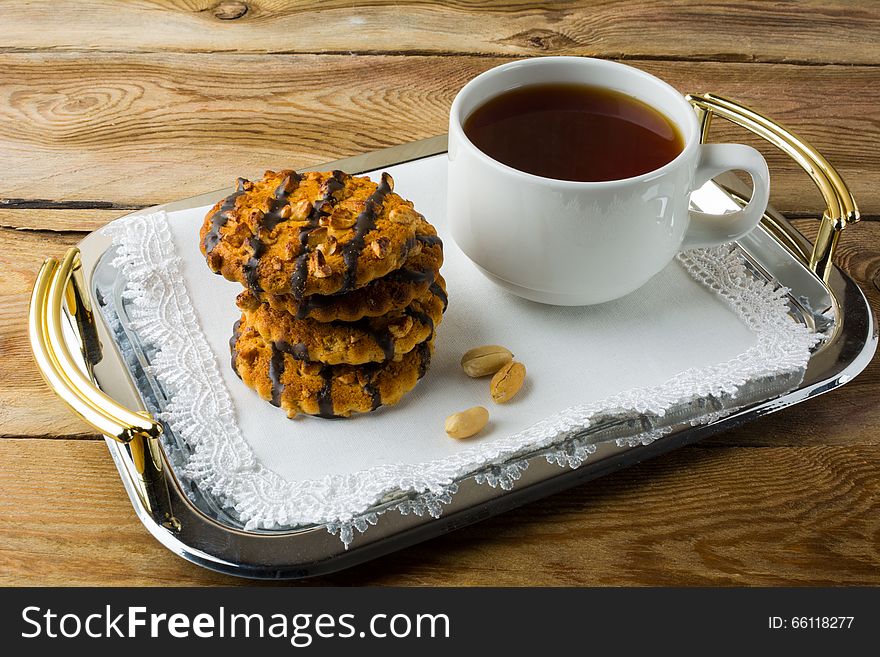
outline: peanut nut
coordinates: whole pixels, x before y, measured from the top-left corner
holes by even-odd
[[[307,241],[309,248],[316,249],[328,238],[328,231],[326,227],[319,227],[310,231],[307,236]]]
[[[493,377],[490,384],[490,393],[493,399],[497,403],[505,403],[514,397],[522,387],[525,378],[526,372],[525,366],[519,362],[513,361],[500,368]]]
[[[390,244],[390,240],[386,237],[381,237],[371,243],[371,249],[374,255],[378,259],[383,259],[388,255]]]
[[[331,235],[328,235],[322,244],[318,245],[317,250],[321,251],[325,256],[333,255],[336,252],[338,243],[336,238]]]
[[[283,188],[284,192],[288,194],[296,188],[297,184],[290,175],[284,177],[279,186],[279,188]],[[249,189],[246,186],[245,189]]]
[[[316,278],[325,278],[333,274],[331,267],[327,265],[323,254],[321,251],[313,251],[310,256],[312,272]]]
[[[349,211],[343,208],[336,208],[330,217],[329,224],[330,228],[338,230],[345,230],[353,227],[357,220],[356,216]]]
[[[498,345],[486,345],[466,351],[461,360],[461,365],[464,371],[469,377],[476,378],[490,375],[495,373],[505,365],[512,361],[513,355],[508,349]]]
[[[388,217],[392,222],[407,225],[418,221],[422,217],[414,209],[407,206],[400,206],[390,211]]]
[[[291,207],[291,217],[297,221],[303,221],[307,220],[313,208],[312,204],[308,199],[303,199],[294,206]]]
[[[461,439],[470,437],[476,434],[484,428],[488,422],[489,418],[489,411],[484,407],[480,406],[476,406],[454,414],[446,418],[445,423],[445,431],[451,438]]]

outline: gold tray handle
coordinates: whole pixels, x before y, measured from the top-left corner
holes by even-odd
[[[840,233],[848,224],[857,222],[860,217],[854,198],[837,170],[812,146],[794,133],[775,122],[743,105],[729,99],[709,93],[698,95],[689,95],[685,97],[697,110],[701,128],[701,141],[705,142],[713,115],[721,116],[763,138],[790,156],[804,169],[820,190],[826,205],[819,232],[807,263],[811,270],[826,282],[832,269],[832,260]]]
[[[137,437],[154,438],[162,434],[162,427],[145,412],[136,412],[126,408],[97,388],[76,363],[63,336],[63,314],[65,301],[87,296],[74,288],[73,274],[81,266],[79,249],[70,248],[60,264],[55,258],[47,260],[40,269],[34,288],[29,309],[29,333],[31,346],[38,369],[48,385],[76,414],[98,431],[123,443],[128,443]],[[82,308],[71,308],[72,313],[81,312]]]

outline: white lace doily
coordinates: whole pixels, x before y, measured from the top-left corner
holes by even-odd
[[[456,479],[480,471],[477,481],[510,488],[526,464],[518,456],[545,447],[548,462],[577,468],[596,448],[587,441],[553,449],[562,439],[588,428],[597,416],[641,417],[644,413],[661,417],[669,408],[695,399],[732,395],[746,382],[803,371],[818,336],[790,318],[784,292],[748,273],[738,252],[732,247],[696,250],[679,255],[679,266],[726,305],[753,335],[750,347],[720,362],[686,369],[655,385],[630,388],[582,405],[573,405],[543,417],[535,409],[534,422],[509,435],[495,435],[442,456],[421,462],[411,456],[400,462],[391,461],[360,470],[308,478],[285,478],[273,469],[270,455],[260,459],[255,453],[253,440],[243,434],[230,389],[219,367],[227,367],[228,357],[211,348],[194,309],[174,237],[164,212],[119,219],[107,228],[117,250],[114,264],[124,276],[127,320],[142,341],[157,348],[150,365],[151,373],[162,385],[168,398],[160,419],[190,447],[191,455],[179,474],[235,511],[247,529],[323,524],[349,544],[356,530],[363,531],[377,520],[372,507],[399,494],[410,493],[409,499],[392,507],[402,512],[439,514],[456,490]],[[664,430],[656,428],[625,438],[620,444],[646,443],[663,435]],[[431,402],[417,399],[403,413],[417,413],[413,406]],[[259,412],[281,412],[260,401]],[[329,423],[342,428],[348,420]],[[217,285],[232,285],[217,278]]]

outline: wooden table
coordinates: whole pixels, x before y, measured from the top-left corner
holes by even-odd
[[[877,305],[880,264],[880,5],[844,1],[711,3],[660,0],[635,3],[417,2],[230,2],[167,0],[122,3],[37,1],[0,4],[4,27],[0,56],[0,296],[0,582],[7,584],[235,584],[237,580],[207,572],[174,556],[151,537],[135,518],[102,440],[70,414],[45,386],[32,363],[24,325],[28,298],[39,264],[129,210],[228,186],[237,175],[258,176],[266,167],[299,167],[445,132],[450,100],[467,79],[510,58],[554,54],[590,55],[622,60],[662,77],[684,92],[711,91],[741,100],[785,123],[814,144],[845,175],[866,219],[845,232],[837,260]],[[312,583],[459,585],[689,585],[880,584],[880,366],[876,359],[860,377],[840,390],[699,444],[371,563]],[[772,166],[772,202],[812,238],[822,201],[807,177],[769,147],[761,146]],[[715,133],[721,139],[756,143],[731,127]]]

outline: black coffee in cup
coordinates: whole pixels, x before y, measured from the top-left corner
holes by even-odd
[[[578,84],[538,84],[518,88],[493,97],[473,111],[462,124],[465,134],[477,148],[497,161],[524,172],[558,180],[583,181],[605,181],[629,178],[658,169],[674,159],[683,149],[684,141],[679,129],[662,113],[637,99],[610,89]]]

